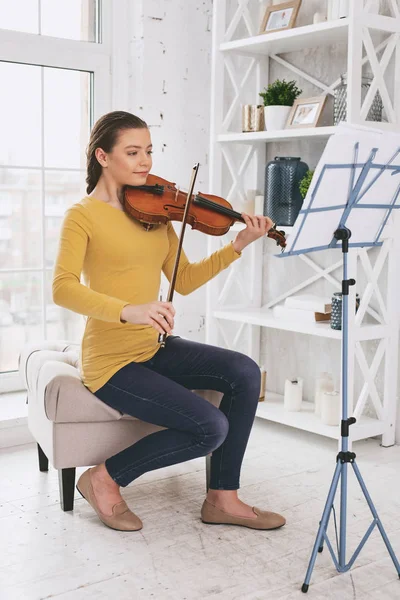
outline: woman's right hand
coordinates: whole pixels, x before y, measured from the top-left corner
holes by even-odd
[[[154,301],[150,303],[141,305],[126,305],[121,312],[121,321],[125,321],[134,324],[150,325],[156,329],[161,334],[167,333],[171,334],[174,326],[174,320],[175,310],[171,302]]]

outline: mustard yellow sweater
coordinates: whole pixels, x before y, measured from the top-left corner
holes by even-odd
[[[149,360],[159,348],[158,332],[150,325],[134,325],[120,321],[121,310],[128,304],[139,305],[158,300],[162,270],[169,281],[172,275],[178,243],[178,238],[171,223],[160,225],[148,231],[124,212],[98,199],[87,197],[67,210],[63,222],[53,281],[53,299],[55,303],[73,311],[87,316],[86,324],[81,346],[80,369],[84,384],[93,392],[103,386],[117,371],[130,362],[143,362]],[[228,266],[240,256],[230,243],[208,257],[196,263],[190,263],[182,250],[175,288],[178,293],[186,295],[200,287]],[[82,273],[86,285],[80,283]]]

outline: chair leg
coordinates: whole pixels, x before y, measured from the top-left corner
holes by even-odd
[[[211,463],[211,454],[210,454],[206,456],[206,492],[208,492],[209,488],[210,481]]]
[[[46,455],[44,453],[40,445],[38,444],[37,443],[38,454],[39,464],[39,468],[41,472],[47,472],[48,470],[48,459]]]
[[[75,476],[76,468],[67,468],[58,470],[59,480],[60,504],[63,511],[69,511],[73,510],[74,502]]]

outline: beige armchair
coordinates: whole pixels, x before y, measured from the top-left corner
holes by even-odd
[[[107,458],[131,445],[143,437],[163,428],[142,421],[113,409],[102,402],[83,385],[78,368],[79,344],[66,341],[43,341],[26,345],[21,353],[19,361],[19,371],[27,389],[28,417],[28,427],[37,443],[39,464],[40,471],[48,471],[48,461],[59,472],[60,501],[63,511],[73,510],[76,467],[97,465]],[[218,407],[222,397],[220,392],[193,390],[198,394],[207,399]],[[206,456],[206,488],[208,489],[210,456]]]

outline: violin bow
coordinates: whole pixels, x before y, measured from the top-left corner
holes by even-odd
[[[199,163],[196,163],[192,170],[192,174],[186,201],[182,224],[176,256],[173,271],[170,282],[167,298],[167,302],[172,302],[173,298],[178,268],[187,221],[190,206],[192,199],[193,191],[199,168]],[[165,347],[165,342],[167,335],[166,331],[162,334],[159,334],[158,341],[161,345],[161,349]]]

